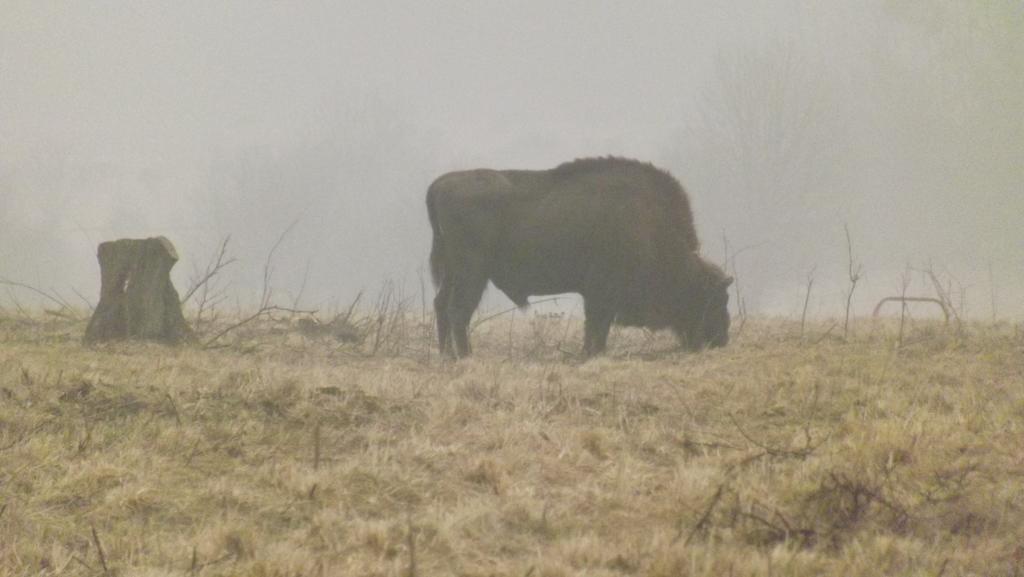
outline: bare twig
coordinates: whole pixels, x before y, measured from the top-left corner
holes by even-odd
[[[169,403],[174,417],[177,425],[179,428],[182,424],[180,415],[175,402],[173,398],[169,392],[165,392],[165,396]]]
[[[938,298],[944,305],[944,309],[951,313],[955,321],[958,332],[962,330],[962,321],[961,316],[953,302],[951,296],[951,288],[944,288],[930,263],[929,266],[924,272],[931,281],[935,289]],[[962,294],[966,291],[961,286],[961,302],[965,301],[965,296]]]
[[[51,422],[48,421],[42,421],[30,429],[21,432],[16,438],[5,445],[0,446],[0,452],[11,449],[19,445],[32,438],[33,435],[40,431]]]
[[[834,329],[838,326],[838,322],[833,322],[829,327],[813,344],[815,345],[819,344],[829,337]]]
[[[215,312],[217,305],[226,298],[222,287],[218,285],[217,280],[223,269],[235,262],[235,259],[227,256],[227,247],[231,237],[227,236],[223,240],[214,256],[210,259],[202,273],[199,272],[198,268],[194,269],[194,277],[190,287],[182,301],[182,305],[193,296],[197,296],[198,302],[196,308],[194,324],[197,329],[203,321],[204,312],[211,311],[210,323],[215,321],[217,316]]]
[[[431,331],[433,323],[429,321],[427,292],[423,268],[421,267],[417,270],[420,293],[421,315],[420,323],[423,330],[424,336],[423,342],[425,343],[424,350],[425,362],[430,362],[431,356],[434,348],[431,343]]]
[[[855,264],[852,247],[852,243],[848,225],[844,222],[844,230],[846,238],[848,257],[848,275],[850,286],[846,296],[846,304],[844,322],[843,339],[847,340],[848,336],[850,313],[853,295],[857,284],[861,278],[862,274],[862,264]]]
[[[63,575],[68,566],[75,560],[73,556],[65,559],[64,563],[59,567],[56,570],[53,574],[56,575]]]
[[[829,477],[832,483],[831,489],[843,491],[851,496],[854,504],[852,510],[848,512],[849,516],[855,518],[859,516],[873,503],[878,503],[895,515],[895,520],[901,525],[910,517],[909,513],[903,505],[886,497],[881,488],[869,486],[862,482],[848,478],[845,474],[830,470]]]
[[[906,292],[910,282],[910,268],[908,263],[901,280],[901,310],[899,330],[897,345],[898,350],[902,348],[903,344],[905,321],[907,310]]]
[[[210,338],[201,346],[205,349],[212,348],[215,343],[229,333],[258,319],[275,312],[285,312],[293,314],[311,314],[317,312],[313,310],[301,310],[293,308],[282,307],[272,304],[273,289],[272,285],[273,267],[273,257],[284,240],[297,224],[298,220],[291,223],[282,233],[271,247],[265,259],[263,270],[263,280],[258,310],[223,329]]]
[[[514,306],[477,320],[473,323],[470,330],[474,329],[480,325],[491,320],[519,310],[521,307]],[[559,297],[552,297],[531,302],[528,304],[533,305],[551,302],[559,302]]]
[[[299,304],[305,291],[308,280],[310,268],[310,260],[307,259],[301,284],[297,293],[292,303],[292,309],[299,309]]]
[[[75,313],[74,309],[68,301],[58,290],[51,287],[50,292],[62,305],[63,310],[69,311],[66,316],[73,317],[78,317]]]
[[[198,575],[204,568],[221,563],[230,559],[233,555],[232,553],[228,553],[218,558],[203,563],[199,563],[196,546],[193,546],[189,573],[193,575]]]
[[[814,275],[816,271],[817,265],[814,265],[808,273],[806,286],[805,297],[802,310],[800,326],[800,339],[803,340],[805,332],[805,327],[806,317],[812,289],[815,280]]]
[[[314,471],[319,470],[321,455],[321,425],[318,421],[314,430],[314,454],[313,465]]]
[[[95,526],[90,527],[92,531],[92,535],[98,554],[103,570],[104,575],[109,575],[110,573],[107,563],[104,551],[103,549]]]
[[[725,260],[723,264],[723,270],[730,274],[734,280],[732,284],[735,294],[735,298],[737,313],[740,323],[735,332],[735,337],[738,337],[742,332],[747,319],[747,312],[745,300],[743,299],[741,288],[740,276],[737,269],[737,259],[739,255],[748,250],[759,247],[761,245],[749,245],[737,250],[730,252],[730,245],[727,237],[723,231],[723,243],[725,254]]]
[[[60,307],[60,311],[64,312],[77,318],[72,307],[58,294],[52,291],[48,292],[33,286],[23,283],[4,278],[0,278],[0,285],[24,289],[27,290]],[[22,308],[15,303],[19,309]]]
[[[21,304],[9,287],[6,291],[10,300],[14,305],[20,316],[24,319],[29,319],[32,317],[25,308]]]
[[[74,314],[70,314],[62,310],[58,310],[44,309],[44,313],[51,316],[68,320],[77,320],[78,316]]]
[[[723,496],[728,480],[720,483],[709,501],[703,513],[696,523],[692,527],[684,543],[685,547],[689,545],[697,533],[706,526],[715,508]],[[681,536],[680,532],[674,541],[678,541]]]
[[[369,353],[372,357],[380,352],[385,352],[389,354],[399,354],[407,345],[408,313],[410,299],[405,296],[403,287],[388,278],[383,284],[374,307],[374,312],[371,320],[374,324],[372,347]]]
[[[72,559],[87,569],[91,572],[95,569],[88,563],[77,556],[73,556]]]
[[[228,326],[217,333],[203,344],[202,348],[207,349],[212,348],[217,341],[229,333],[273,312],[284,312],[292,314],[312,314],[316,312],[315,310],[300,310],[272,305],[268,305],[262,307],[254,313]]]
[[[784,540],[788,534],[786,529],[773,523],[759,514],[752,508],[748,511],[740,511],[738,515],[756,521],[773,533],[776,540]]]
[[[299,220],[294,220],[279,236],[268,252],[264,265],[263,272],[263,281],[262,292],[260,302],[262,307],[269,305],[273,293],[271,281],[273,272],[273,258],[276,252],[287,236],[294,228],[298,224]]]
[[[205,287],[226,267],[237,261],[236,259],[227,255],[227,249],[230,239],[230,234],[223,239],[217,252],[214,257],[210,260],[202,273],[197,275],[190,284],[190,287],[180,301],[183,306],[196,292]]]
[[[750,443],[762,450],[766,455],[777,457],[792,457],[804,459],[810,455],[827,440],[827,438],[816,444],[813,444],[809,429],[809,424],[804,428],[805,438],[805,447],[797,449],[785,449],[769,446],[755,439],[746,432],[732,413],[729,413],[729,418],[742,437]]]
[[[356,307],[360,301],[363,295],[363,291],[361,289],[353,300],[349,305],[345,313],[343,319],[340,314],[336,316],[332,323],[338,321],[340,318],[344,324],[349,324]]]
[[[775,539],[788,541],[791,537],[795,536],[801,544],[807,545],[815,538],[815,530],[808,528],[794,527],[776,507],[769,507],[755,499],[747,511],[739,511],[739,515],[758,522],[774,534]],[[779,524],[774,522],[759,512],[771,513],[771,519],[777,520]]]
[[[990,292],[991,318],[993,325],[997,319],[997,296],[994,277],[992,262],[990,259],[988,262],[988,277]]]
[[[426,324],[427,316],[428,314],[426,286],[424,278],[424,272],[422,267],[417,268],[417,274],[420,291],[421,317],[421,322]]]
[[[95,306],[84,296],[76,289],[73,286],[71,289],[87,307],[91,314],[95,310]]]

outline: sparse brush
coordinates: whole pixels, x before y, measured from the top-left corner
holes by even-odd
[[[939,321],[905,318],[901,349],[899,319],[877,319],[874,330],[851,333],[847,341],[819,338],[837,324],[750,318],[743,336],[725,349],[697,354],[680,353],[671,336],[621,329],[608,355],[582,363],[565,357],[558,347],[574,341],[581,321],[571,316],[512,313],[476,327],[477,356],[457,363],[424,362],[424,349],[435,344],[420,329],[422,311],[409,311],[400,287],[325,323],[357,327],[363,341],[345,342],[282,314],[265,317],[237,329],[223,349],[118,343],[86,350],[73,335],[83,324],[51,319],[0,324],[0,574],[125,575],[133,574],[558,575],[1012,575],[1021,571],[1024,507],[1019,424],[1024,415],[1024,378],[1019,369],[1021,337],[1015,325],[967,323],[958,335]],[[247,343],[259,343],[258,354],[248,354]]]

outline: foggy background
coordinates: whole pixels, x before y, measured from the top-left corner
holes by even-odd
[[[417,296],[431,241],[423,200],[430,181],[445,171],[468,168],[549,168],[576,157],[612,154],[648,160],[671,171],[690,192],[706,256],[722,263],[728,238],[748,311],[799,316],[807,274],[816,266],[810,313],[841,316],[846,272],[845,222],[865,275],[855,299],[856,314],[866,315],[878,297],[898,293],[904,267],[932,266],[965,286],[971,319],[1024,317],[1024,2],[932,0],[836,2],[452,2],[103,2],[0,2],[0,277],[58,291],[81,305],[72,288],[95,303],[100,285],[95,245],[116,238],[167,235],[182,255],[173,276],[180,293],[227,234],[238,262],[225,271],[230,296],[245,305],[258,298],[266,252],[294,221],[274,259],[274,289],[288,303],[305,283],[301,307],[344,306],[361,288],[372,294],[390,277]],[[32,295],[0,288],[0,306]],[[934,294],[916,275],[910,293]],[[487,302],[500,307],[503,299],[491,288]]]

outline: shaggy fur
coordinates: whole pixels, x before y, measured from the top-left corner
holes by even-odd
[[[575,292],[584,296],[586,319],[584,351],[589,355],[603,351],[611,322],[654,328],[672,328],[688,347],[720,346],[726,343],[728,327],[727,294],[728,279],[718,267],[702,259],[688,197],[674,177],[647,163],[618,158],[579,159],[548,170],[476,170],[448,173],[436,179],[427,192],[428,214],[433,231],[431,269],[438,291],[435,302],[441,351],[464,356],[471,352],[465,330],[489,280],[515,303],[525,307],[529,296]]]

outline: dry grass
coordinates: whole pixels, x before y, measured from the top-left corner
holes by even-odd
[[[669,336],[623,330],[613,335],[611,355],[582,364],[564,352],[578,349],[579,321],[506,315],[476,329],[477,358],[444,365],[432,354],[422,319],[410,320],[401,339],[357,342],[303,334],[287,321],[254,323],[222,350],[127,344],[82,348],[80,322],[0,318],[0,574],[21,575],[632,575],[1024,575],[1024,342],[1010,325],[970,326],[959,334],[924,322],[911,327],[897,351],[895,326],[856,322],[857,336],[844,343],[815,325],[801,341],[799,323],[752,318],[730,348],[696,355],[677,352]]]

